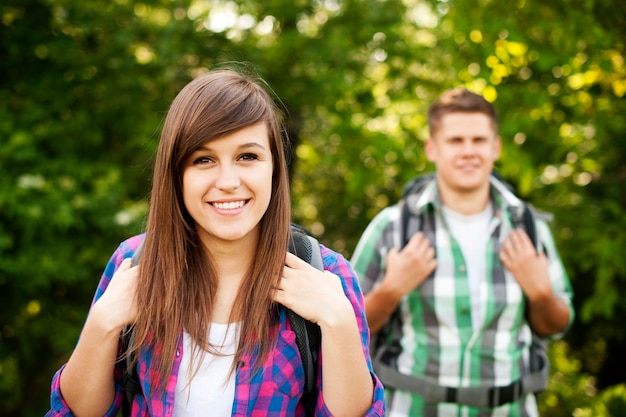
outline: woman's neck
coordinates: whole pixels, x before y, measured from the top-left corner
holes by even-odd
[[[215,244],[208,248],[217,276],[217,292],[211,320],[217,323],[227,323],[231,321],[231,314],[232,308],[242,283],[246,276],[252,264],[256,251],[256,243],[251,239],[245,239],[237,242],[222,242],[219,244]]]

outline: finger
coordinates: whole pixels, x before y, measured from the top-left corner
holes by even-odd
[[[501,245],[500,252],[501,258],[503,254],[509,256],[510,252],[513,252],[514,250],[513,244],[511,239],[511,235],[509,235],[503,242]]]
[[[433,260],[436,255],[435,248],[431,244],[430,240],[424,236],[419,246],[416,250],[416,254],[422,258],[425,261]]]
[[[422,232],[418,231],[411,237],[409,241],[405,247],[410,247],[414,249],[422,245],[425,238],[424,234]]]
[[[532,252],[536,253],[536,251],[533,243],[528,236],[524,230],[520,229],[516,229],[512,237],[512,241],[514,244],[517,251],[524,252],[528,252],[532,251]]]
[[[123,271],[127,270],[131,268],[131,258],[128,258],[124,259],[118,268],[118,271]]]
[[[511,231],[511,232],[508,239],[513,246],[519,246],[519,244],[523,243],[523,236],[521,235],[525,234],[519,229],[515,229]]]
[[[514,230],[509,236],[505,243],[505,246],[507,250],[511,252],[515,252],[516,248],[518,245],[516,242],[515,236],[516,234]]]
[[[276,288],[278,289],[274,289],[271,293],[271,299],[275,302],[282,304],[284,301],[283,296],[284,298],[284,292],[283,290]]]
[[[417,253],[421,254],[422,257],[427,257],[429,253],[429,252],[433,252],[434,255],[434,249],[431,244],[429,239],[428,239],[424,236],[419,245],[416,249]]]
[[[425,252],[425,258],[429,260],[433,260],[435,257],[435,251],[433,247],[429,245],[426,249]]]
[[[500,251],[499,256],[500,259],[502,263],[505,267],[509,267],[507,266],[510,265],[510,261],[511,259],[509,253],[503,248],[504,249]]]
[[[287,252],[286,255],[285,261],[285,265],[290,268],[300,268],[305,266],[309,264],[297,256],[291,253],[292,252]]]

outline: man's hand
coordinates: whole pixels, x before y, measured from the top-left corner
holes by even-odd
[[[388,253],[386,263],[386,274],[381,285],[385,286],[388,292],[396,294],[398,301],[406,294],[410,292],[421,284],[431,273],[436,267],[435,251],[430,244],[430,242],[422,232],[417,232],[402,250],[395,248],[391,248]]]
[[[384,326],[404,295],[410,292],[420,285],[435,269],[437,265],[435,257],[435,251],[426,237],[421,231],[413,236],[402,250],[393,247],[388,253],[386,260],[386,273],[380,285],[376,287],[365,296],[366,312],[369,326],[372,333],[376,333]]]
[[[537,253],[536,249],[527,234],[521,229],[514,229],[503,243],[500,253],[500,258],[503,264],[513,275],[519,284],[526,296],[531,300],[543,297],[547,294],[551,294],[551,288],[548,273],[548,262],[544,253]]]
[[[512,274],[519,284],[527,299],[529,307],[528,320],[533,330],[540,335],[547,336],[555,334],[563,330],[569,322],[569,310],[566,304],[555,296],[551,287],[548,271],[548,260],[544,253],[538,253],[526,233],[521,228],[512,231],[503,244],[500,253],[500,258],[503,264]]]

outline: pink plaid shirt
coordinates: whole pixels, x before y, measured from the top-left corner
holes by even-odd
[[[295,416],[302,417],[306,414],[300,400],[304,387],[304,373],[294,333],[287,318],[285,309],[281,308],[279,321],[272,327],[271,332],[277,335],[277,348],[270,354],[256,373],[252,374],[250,357],[242,357],[236,369],[236,384],[232,416]],[[368,365],[375,388],[372,404],[365,416],[384,416],[384,397],[382,385],[373,372],[369,352],[369,334],[363,306],[363,297],[355,274],[349,263],[341,255],[321,246],[324,268],[341,277],[344,291],[353,306],[361,334],[363,351],[368,359]],[[153,394],[148,398],[138,395],[133,399],[131,417],[147,416],[162,417],[171,416],[174,409],[175,394],[178,372],[183,354],[183,340],[181,332],[174,360],[172,373],[169,377],[164,392]],[[125,258],[131,257],[144,236],[140,235],[131,238],[122,243],[112,256],[100,281],[94,298],[94,302],[103,294],[114,273]],[[149,392],[159,379],[159,375],[154,366],[158,353],[146,348],[138,357],[138,377],[144,393]],[[49,417],[73,416],[63,398],[59,384],[64,365],[53,377],[51,391],[51,408],[45,416]],[[116,393],[114,401],[105,416],[116,417],[125,396],[122,381],[122,370],[118,365],[115,369]],[[320,351],[319,367],[317,381],[318,391],[315,416],[331,416],[322,395],[322,356]]]

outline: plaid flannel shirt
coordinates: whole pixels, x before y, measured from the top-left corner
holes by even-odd
[[[304,409],[299,400],[304,390],[304,370],[296,342],[295,334],[291,329],[285,310],[280,308],[280,321],[269,330],[277,336],[277,347],[262,365],[260,370],[252,376],[251,357],[247,356],[242,357],[236,370],[236,382],[234,402],[232,412],[232,416],[295,416],[300,417],[304,416]],[[368,365],[375,388],[371,406],[366,416],[379,417],[384,415],[384,391],[380,382],[373,372],[369,352],[369,334],[363,306],[363,298],[358,281],[349,263],[340,255],[321,245],[324,268],[337,275],[341,278],[343,288],[354,309],[362,340],[363,351],[368,359]],[[137,394],[132,405],[131,416],[136,417],[148,415],[156,417],[171,416],[174,409],[175,394],[178,372],[183,354],[182,330],[176,351],[172,373],[168,379],[164,393],[146,398]],[[93,302],[100,298],[123,259],[131,257],[143,238],[143,234],[131,238],[122,243],[112,256],[99,283]],[[143,393],[150,392],[150,388],[159,381],[159,375],[155,367],[158,353],[144,348],[138,356],[138,374]],[[64,401],[59,383],[64,366],[54,374],[51,389],[51,408],[45,416],[49,417],[71,416],[72,412]],[[115,367],[115,386],[116,392],[113,404],[105,415],[111,417],[116,416],[125,397],[120,366]],[[331,416],[322,393],[322,355],[320,351],[319,367],[317,380],[318,394],[315,412],[316,416]]]
[[[489,224],[490,237],[487,241],[486,254],[487,275],[481,283],[481,320],[477,331],[473,331],[469,287],[463,255],[459,245],[450,233],[442,213],[442,206],[435,180],[429,183],[411,208],[417,212],[425,212],[429,206],[433,208],[437,264],[436,271],[416,289],[405,296],[399,305],[402,321],[401,353],[398,358],[398,370],[405,374],[429,378],[439,385],[454,387],[501,386],[510,384],[527,372],[532,332],[524,316],[525,304],[524,294],[514,277],[503,267],[498,254],[501,244],[512,228],[512,222],[507,209],[508,205],[519,206],[522,202],[492,177],[491,195],[494,206],[494,214]],[[366,228],[355,250],[351,262],[361,281],[362,290],[366,294],[384,277],[387,251],[392,247],[400,247],[400,205],[393,205],[381,211]],[[404,391],[388,391],[387,415],[391,417],[417,416],[432,417],[455,416],[508,417],[538,415],[535,395],[527,395],[515,403],[509,403],[490,410],[451,403],[427,404],[421,397]],[[547,224],[542,219],[536,219],[538,240],[548,256],[550,281],[555,294],[570,307],[570,324],[574,317],[571,299],[573,295],[570,283]]]

